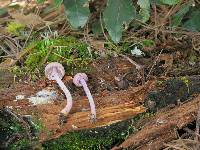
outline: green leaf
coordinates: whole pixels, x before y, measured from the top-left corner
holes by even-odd
[[[118,43],[122,37],[123,25],[127,25],[136,15],[136,10],[134,6],[132,5],[132,1],[130,0],[108,0],[107,2],[107,6],[105,10],[104,9],[103,17],[105,24],[106,28],[108,31],[109,35],[110,35],[112,40],[116,43]]]
[[[7,9],[5,8],[0,8],[0,16],[5,15],[7,13]]]
[[[58,7],[63,3],[63,0],[54,0],[54,4],[57,8]]]
[[[143,40],[142,43],[143,47],[148,47],[155,46],[155,42],[153,40],[147,39],[145,40]]]
[[[140,8],[146,9],[150,10],[150,4],[149,0],[138,0],[137,4],[141,7]]]
[[[200,10],[196,10],[192,12],[189,16],[189,20],[188,20],[183,24],[183,28],[184,27],[191,31],[200,31],[200,16],[199,18],[200,14]]]
[[[173,16],[172,17],[172,26],[174,27],[179,26],[182,20],[185,15],[189,10],[190,6],[190,4],[183,4],[178,12]]]
[[[45,0],[36,0],[37,2],[37,3],[41,4],[45,2]]]
[[[162,0],[150,0],[151,5],[155,4],[158,5],[163,5],[162,1],[161,3]]]
[[[141,17],[141,21],[144,22],[148,21],[150,17],[150,4],[149,0],[138,0],[137,4],[140,6],[140,10],[139,13]]]
[[[169,5],[175,5],[179,3],[181,1],[179,0],[159,0],[161,3]]]
[[[86,23],[88,19],[90,13],[89,8],[88,0],[64,0],[65,12],[69,21],[72,26],[72,27],[76,28],[83,27]]]
[[[102,33],[102,30],[100,21],[95,21],[92,25],[92,30],[95,36],[97,36]]]

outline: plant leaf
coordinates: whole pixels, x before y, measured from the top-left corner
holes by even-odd
[[[140,10],[139,13],[141,17],[141,21],[144,22],[148,21],[150,17],[150,4],[149,0],[138,0],[137,4],[140,6]]]
[[[169,5],[175,5],[179,3],[181,1],[179,0],[159,0],[161,3]]]
[[[7,13],[7,9],[5,8],[1,8],[0,6],[0,16],[5,15]]]
[[[92,30],[95,36],[97,36],[102,33],[102,30],[100,21],[95,21],[92,25]]]
[[[146,9],[150,10],[150,4],[149,0],[138,0],[137,4],[141,7],[140,8]]]
[[[172,26],[174,27],[179,26],[182,20],[185,15],[189,10],[190,6],[190,4],[183,4],[178,12],[173,16],[172,17]]]
[[[132,1],[130,0],[108,0],[107,2],[107,6],[105,10],[104,9],[103,17],[105,24],[106,28],[108,31],[109,35],[110,35],[112,40],[116,43],[118,43],[120,40],[122,36],[123,26],[124,25],[128,24],[136,15],[136,10],[134,6],[132,5]]]
[[[58,7],[62,4],[63,0],[54,0],[54,4],[57,8]]]
[[[72,27],[76,28],[83,27],[86,23],[88,19],[90,13],[89,9],[88,0],[64,0],[65,12],[69,21],[72,26]]]
[[[37,3],[41,4],[45,2],[45,0],[36,0]]]
[[[200,16],[199,18],[200,14],[200,10],[196,10],[192,12],[189,16],[190,19],[186,21],[183,25],[183,27],[184,27],[191,31],[200,31]]]

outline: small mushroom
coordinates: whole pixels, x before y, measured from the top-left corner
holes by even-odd
[[[90,104],[91,110],[91,120],[94,121],[96,120],[96,113],[95,104],[93,98],[89,89],[86,83],[88,80],[88,78],[86,74],[84,73],[77,73],[74,77],[73,79],[73,83],[77,86],[79,87],[83,86],[85,92],[88,98]]]
[[[49,63],[45,68],[45,73],[46,77],[50,80],[55,80],[58,84],[59,86],[65,94],[65,95],[67,99],[67,104],[65,108],[61,110],[60,119],[61,117],[63,120],[61,121],[66,122],[66,117],[70,111],[72,107],[72,97],[69,91],[62,81],[61,79],[62,79],[65,73],[64,67],[59,63],[55,62],[51,62],[53,63]],[[65,120],[64,120],[63,118],[65,118]]]

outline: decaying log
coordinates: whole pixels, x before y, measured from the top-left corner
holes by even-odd
[[[166,81],[158,81],[160,82],[156,89],[150,92],[144,101],[146,101],[144,103],[147,108],[152,111],[156,111],[160,109],[169,105],[176,105],[188,100],[192,95],[200,93],[200,76],[194,76],[188,77],[184,76],[186,77],[173,78]]]
[[[168,73],[170,77],[171,76],[176,76],[174,77],[183,76],[190,76],[200,74],[200,68],[199,64],[195,64],[193,67],[189,66],[190,67],[186,66],[185,66],[183,70],[182,68],[178,69],[176,68],[171,71]]]
[[[101,112],[102,116],[108,116],[109,119],[115,118],[112,123],[105,124],[107,119],[104,120],[104,125],[92,126],[92,125],[79,128],[76,133],[86,133],[93,132],[93,136],[95,137],[95,131],[99,133],[106,131],[115,132],[115,128],[122,128],[121,123],[127,124],[131,128],[136,128],[137,131],[132,132],[133,134],[118,147],[114,149],[121,149],[125,148],[134,149],[158,149],[162,147],[164,142],[167,142],[177,138],[176,134],[175,129],[180,129],[189,123],[195,120],[196,113],[198,108],[198,104],[200,101],[200,96],[194,99],[192,97],[200,92],[199,83],[200,85],[200,76],[194,76],[190,77],[175,78],[165,81],[153,91],[149,93],[149,94],[145,100],[145,104],[150,100],[156,104],[153,110],[159,111],[155,117],[151,118],[141,119],[137,122],[131,122],[130,119],[126,120],[126,115],[124,115],[125,106],[121,106],[119,109],[122,113],[123,119],[119,123],[117,117],[121,114],[116,112],[111,109],[107,108]],[[166,110],[166,108],[161,110],[161,108],[165,107],[172,104],[176,104],[171,106],[175,108]],[[127,131],[127,129],[123,130],[117,131],[122,133]],[[76,123],[76,121],[74,120],[71,122]],[[62,135],[68,134],[63,132]],[[59,139],[55,140],[59,143]],[[137,115],[136,114],[131,116],[133,117]],[[134,106],[128,108],[132,109]],[[113,112],[110,115],[110,111]],[[99,117],[103,119],[105,117]],[[67,125],[71,126],[70,124]]]
[[[167,110],[162,112],[158,112],[154,118],[148,123],[144,126],[144,128],[135,134],[132,135],[121,144],[118,148],[119,149],[127,148],[132,149],[144,149],[155,150],[159,149],[163,147],[163,143],[177,138],[175,131],[176,129],[180,129],[195,120],[199,106],[200,100],[200,95],[197,96],[197,97],[192,100],[172,109]]]
[[[36,111],[41,113],[38,114],[46,128],[40,135],[40,140],[46,148],[54,147],[54,149],[59,149],[59,145],[65,145],[66,150],[73,147],[80,148],[95,148],[99,147],[102,149],[109,149],[116,145],[120,145],[118,149],[124,148],[137,149],[158,149],[163,146],[163,142],[167,142],[178,137],[174,129],[180,129],[189,123],[195,120],[196,113],[198,108],[198,104],[200,101],[200,96],[193,98],[200,93],[200,76],[194,76],[192,77],[185,77],[172,79],[165,81],[165,80],[156,88],[151,88],[153,83],[148,84],[135,89],[131,87],[126,92],[122,91],[117,91],[102,97],[96,98],[98,119],[96,123],[91,123],[89,120],[90,111],[88,109],[87,103],[88,103],[87,99],[75,100],[73,109],[72,109],[71,113],[67,119],[67,123],[62,126],[59,126],[58,121],[58,115],[60,110],[66,105],[65,101],[55,103],[55,104],[36,105],[32,111],[28,105],[24,106],[23,113],[25,114]],[[145,106],[151,110],[158,111],[154,117],[149,117],[145,107],[138,102],[142,103],[145,101]],[[162,108],[175,103],[175,108],[170,109]],[[149,101],[155,102],[152,110],[148,104]],[[145,100],[144,93],[149,93]],[[86,106],[86,111],[82,111],[83,106]],[[112,101],[116,102],[108,105],[107,102],[112,102]],[[147,91],[154,89],[151,93]],[[90,142],[94,143],[90,147]]]
[[[135,107],[135,105],[133,104],[121,104],[119,105],[110,107],[102,108],[99,110],[97,110],[98,118],[97,122],[93,123],[89,121],[90,112],[78,112],[72,115],[71,116],[68,120],[66,124],[60,128],[58,123],[53,123],[55,130],[52,129],[53,136],[50,137],[50,139],[54,139],[59,137],[64,134],[68,131],[80,130],[96,128],[107,126],[109,126],[115,123],[120,122],[123,120],[126,120],[146,111],[146,108],[142,106]],[[48,136],[46,132],[43,132],[40,137],[41,141],[49,139],[48,138]]]

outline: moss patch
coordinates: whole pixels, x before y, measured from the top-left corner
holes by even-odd
[[[106,149],[110,149],[114,146],[119,144],[130,134],[136,132],[142,128],[142,127],[135,128],[137,127],[135,126],[138,121],[139,120],[150,116],[149,115],[148,113],[142,113],[144,114],[140,114],[135,117],[131,119],[113,124],[109,126],[101,127],[93,129],[82,130],[80,131],[69,132],[57,139],[48,141],[44,143],[43,144],[44,149],[49,150],[55,150],[53,149],[60,150],[67,150],[65,149],[71,150],[92,149],[99,150]]]
[[[15,22],[12,22],[8,23],[8,24],[6,28],[6,30],[7,32],[12,34],[18,36],[20,35],[20,31],[23,31],[25,27],[25,26],[19,23]]]
[[[175,105],[181,102],[188,100],[188,98],[194,94],[200,93],[200,76],[190,76],[192,77],[187,77],[173,78],[163,82],[162,83],[161,85],[160,83],[156,86],[158,87],[157,90],[151,91],[145,100],[145,107],[149,108],[149,110],[154,111],[156,111],[162,108],[172,104],[176,104]],[[162,88],[161,90],[159,87],[160,85]]]
[[[88,46],[86,43],[78,41],[73,37],[62,37],[64,38],[52,39],[46,39],[41,41],[37,41],[30,44],[26,49],[28,49],[31,47],[33,47],[29,52],[25,62],[25,67],[29,68],[29,70],[33,71],[33,72],[38,69],[43,68],[46,63],[51,62],[55,62],[55,61],[63,64],[67,72],[72,74],[73,72],[80,71],[84,71],[88,69],[86,66],[95,56],[93,53],[88,50]],[[35,45],[34,47],[32,46]]]
[[[39,126],[41,126],[40,124],[36,124],[31,121],[29,121],[21,116],[18,115],[13,112],[12,111],[11,109],[7,108],[3,108],[1,109],[0,110],[0,140],[1,146],[0,144],[0,149],[13,150],[22,150],[22,149],[26,150],[30,149],[34,149],[34,147],[38,147],[39,144],[38,139],[36,133],[38,133],[40,129]]]

